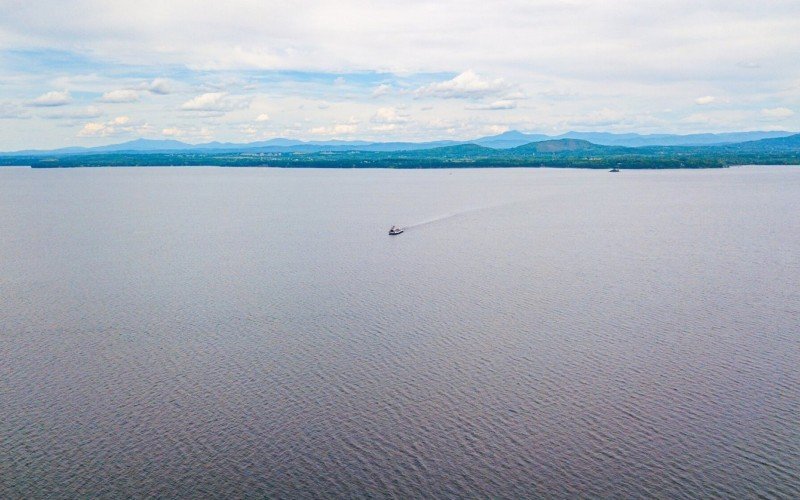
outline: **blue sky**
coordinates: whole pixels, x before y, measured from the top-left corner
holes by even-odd
[[[284,2],[237,0],[222,2],[175,0],[104,1],[0,0],[0,150],[106,144],[140,137],[180,139],[189,142],[215,140],[243,142],[268,138],[399,140],[463,139],[515,129],[546,133],[582,130],[652,133],[683,133],[752,130],[800,130],[800,2],[776,0],[766,3],[737,1],[501,1],[378,2],[345,0]]]

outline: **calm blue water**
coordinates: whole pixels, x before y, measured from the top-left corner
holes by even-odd
[[[430,171],[183,168],[38,170],[3,168],[0,173],[0,494],[5,498],[111,497],[596,497],[799,497],[800,485],[800,167],[747,167],[704,171],[452,170]],[[386,236],[392,223],[410,227],[401,237]]]

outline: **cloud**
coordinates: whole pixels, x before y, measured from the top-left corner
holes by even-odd
[[[70,103],[72,100],[70,93],[66,91],[51,91],[41,95],[29,103],[29,106],[40,107],[51,107],[62,106]]]
[[[171,127],[167,128],[164,128],[161,132],[163,136],[170,137],[178,137],[184,135],[184,131],[183,130],[176,127]]]
[[[139,101],[139,94],[136,90],[122,89],[120,90],[115,90],[104,93],[100,99],[100,102],[109,103],[129,103]]]
[[[538,92],[538,95],[550,100],[566,100],[573,99],[579,96],[579,94],[572,90],[565,88],[557,87],[559,88],[551,88]]]
[[[157,95],[168,95],[174,93],[176,82],[163,78],[155,78],[154,80],[142,82],[132,87],[133,89],[144,92],[148,92]]]
[[[493,102],[489,104],[467,107],[467,109],[478,110],[508,110],[516,108],[518,106],[514,100],[506,99],[501,99]]]
[[[485,128],[485,133],[491,135],[498,135],[508,131],[510,128],[504,125],[490,125]]]
[[[270,120],[270,116],[266,113],[259,114],[255,121],[260,122],[265,122]]]
[[[795,114],[791,109],[784,107],[778,107],[774,108],[767,108],[761,110],[761,116],[766,119],[773,120],[782,120],[787,119],[791,117]]]
[[[380,107],[372,117],[370,121],[377,124],[398,124],[408,122],[408,115],[400,113],[395,107]]]
[[[310,133],[316,135],[337,136],[353,134],[358,130],[358,125],[353,123],[340,123],[329,127],[321,126],[310,129]]]
[[[701,113],[692,113],[680,119],[677,123],[697,126],[701,126],[700,130],[719,131],[731,130],[731,124],[733,124],[733,130],[747,130],[739,127],[746,123],[749,127],[754,121],[754,117],[753,112],[729,109],[723,110],[711,110]],[[698,130],[694,126],[693,130]]]
[[[124,134],[135,131],[136,127],[131,123],[131,119],[127,116],[119,116],[107,122],[92,122],[86,123],[82,129],[78,133],[78,137],[104,137]]]
[[[545,132],[565,131],[577,122],[590,128],[649,133],[719,131],[778,125],[790,130],[800,129],[798,76],[800,72],[800,1],[780,0],[759,3],[740,0],[707,0],[700,12],[690,0],[661,1],[656,10],[650,2],[593,2],[589,0],[538,0],[374,2],[367,11],[360,0],[317,0],[310,9],[273,1],[229,0],[223,7],[210,0],[143,0],[138,10],[116,1],[80,0],[80,16],[63,16],[63,0],[17,1],[0,16],[0,45],[10,58],[3,69],[2,98],[24,109],[3,104],[0,114],[7,116],[44,115],[26,101],[49,91],[70,89],[74,103],[48,113],[88,105],[87,98],[116,88],[137,91],[157,136],[162,129],[212,127],[221,140],[239,140],[244,121],[276,133],[290,127],[294,136],[311,139],[310,129],[318,125],[347,124],[348,116],[357,116],[366,135],[374,127],[392,130],[392,140],[436,138],[446,129],[465,136],[496,124]],[[0,149],[68,145],[76,130],[58,121],[35,119],[2,131]],[[433,115],[449,125],[444,129],[369,121],[379,106],[413,109],[414,121]],[[760,112],[786,106],[796,113],[780,122]],[[131,104],[95,104],[121,114],[134,114]],[[257,125],[253,118],[267,108],[274,115],[269,127]],[[591,114],[598,109],[625,110],[622,118]],[[682,118],[703,111],[712,121],[689,123]],[[717,96],[712,104],[695,104],[695,97]],[[206,93],[226,95],[216,102],[199,99]],[[662,122],[638,120],[651,113]],[[260,106],[247,110],[248,95]],[[106,122],[88,115],[80,122]],[[342,87],[336,86],[336,78],[347,78]],[[419,111],[433,104],[436,111]],[[160,15],[151,16],[155,5]]]
[[[607,126],[616,125],[624,122],[626,118],[625,114],[619,110],[604,108],[584,115],[575,117],[569,120],[569,124],[574,125],[598,127],[599,126]]]
[[[129,9],[124,2],[81,0],[81,16],[64,16],[58,0],[38,0],[34,2],[14,2],[15,9],[5,9],[0,24],[3,40],[38,47],[60,47],[127,64],[152,64],[155,68],[174,63],[189,69],[241,69],[306,70],[333,72],[373,70],[399,73],[449,71],[472,67],[504,74],[503,68],[554,75],[629,75],[637,78],[670,73],[713,75],[721,70],[739,74],[736,62],[762,59],[790,61],[797,52],[798,3],[794,0],[773,0],[764,5],[741,1],[706,0],[699,14],[688,0],[661,1],[657,10],[648,2],[594,2],[586,0],[499,0],[492,2],[445,0],[433,3],[424,1],[380,2],[365,10],[363,2],[352,0],[314,2],[314,8],[299,8],[293,3],[229,0],[224,10],[210,0],[174,0],[166,4],[145,0],[140,9]],[[203,27],[203,36],[198,38],[196,28]],[[151,16],[156,5],[160,15]]]
[[[208,140],[213,137],[212,131],[206,127],[190,127],[184,128],[175,126],[172,126],[161,129],[161,135],[165,137],[187,139]]]
[[[494,95],[506,91],[509,87],[502,78],[493,79],[491,80],[483,78],[470,69],[447,81],[437,82],[426,85],[419,88],[415,91],[415,95],[419,97],[462,98],[479,98]]]
[[[693,113],[681,119],[681,123],[694,124],[709,124],[713,123],[713,119],[709,116],[703,113]]]
[[[737,62],[737,66],[747,69],[757,69],[761,68],[761,64],[757,62],[753,61],[742,61],[738,63]]]
[[[102,110],[97,107],[92,105],[84,108],[65,110],[58,112],[45,115],[45,118],[54,119],[85,119],[96,118],[103,115]]]
[[[90,122],[85,124],[81,131],[77,135],[81,137],[98,136],[103,136],[107,135],[105,132],[107,128],[106,124],[102,123],[94,122]]]
[[[389,94],[393,90],[391,85],[386,84],[381,84],[373,89],[371,96],[374,98],[380,97]]]
[[[213,92],[202,94],[191,99],[182,104],[180,109],[186,111],[215,112],[223,113],[246,107],[247,103],[243,98],[231,96],[225,92]]]
[[[707,105],[712,103],[716,100],[716,96],[706,95],[708,96],[704,96],[696,98],[694,102],[698,105]]]
[[[161,95],[165,95],[173,93],[173,86],[170,81],[162,78],[156,78],[149,83],[144,85],[144,89],[154,94]]]
[[[11,102],[0,102],[0,119],[17,119],[30,118],[26,111],[16,104]]]

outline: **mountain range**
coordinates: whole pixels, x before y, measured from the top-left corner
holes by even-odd
[[[645,135],[633,133],[618,134],[605,132],[569,132],[554,136],[516,131],[509,131],[498,135],[483,137],[468,141],[395,142],[343,141],[305,141],[283,138],[277,138],[247,143],[213,142],[194,144],[173,140],[138,139],[117,144],[94,147],[72,147],[49,150],[30,150],[0,153],[4,156],[39,156],[128,152],[132,153],[177,152],[242,152],[265,153],[360,151],[384,152],[424,150],[447,146],[474,144],[494,149],[509,149],[531,143],[564,139],[581,140],[603,146],[645,147],[652,146],[695,146],[732,144],[792,136],[794,132],[782,131],[758,131],[712,134],[698,134],[682,135],[660,134]]]
[[[207,144],[195,149],[185,149],[183,143],[167,142],[173,149],[147,149],[153,147],[164,148],[163,142],[137,141],[119,146],[123,150],[94,149],[75,152],[0,155],[0,165],[30,166],[36,168],[58,168],[96,166],[260,166],[291,168],[379,168],[548,167],[645,169],[678,168],[715,168],[746,164],[800,165],[800,134],[735,143],[731,142],[709,145],[629,146],[597,144],[583,139],[565,138],[534,141],[511,147],[499,148],[473,143],[423,143],[432,147],[415,144],[415,148],[395,149],[398,144],[359,145],[337,144],[327,145],[304,143],[293,146],[257,146],[247,149],[234,149],[218,143]]]
[[[787,135],[770,132],[752,132],[755,137],[767,134],[767,138],[741,142],[730,142],[747,135],[715,136],[717,140],[728,139],[728,143],[696,144],[697,136],[670,136],[674,142],[680,137],[687,144],[631,146],[615,144],[600,144],[580,138],[543,138],[537,135],[512,132],[468,142],[441,141],[422,143],[303,142],[286,139],[275,139],[242,145],[217,142],[193,145],[175,141],[156,141],[141,139],[117,145],[94,148],[73,148],[49,151],[20,152],[0,155],[0,165],[30,166],[36,168],[53,168],[103,166],[213,166],[236,167],[262,166],[294,168],[420,168],[507,167],[637,168],[646,169],[669,168],[712,168],[736,165],[800,165],[800,134]],[[636,136],[625,140],[651,140],[650,136]],[[602,137],[621,139],[611,133]]]

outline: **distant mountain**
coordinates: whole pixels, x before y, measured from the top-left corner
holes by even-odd
[[[723,147],[728,151],[749,152],[762,152],[766,153],[781,152],[800,152],[800,134],[796,134],[785,137],[770,138],[733,144],[728,144]]]
[[[229,150],[231,145],[223,143],[210,143],[193,150],[184,150],[186,145],[177,141],[135,141],[116,146],[124,149],[120,151],[103,151],[98,148],[82,153],[51,153],[44,155],[0,155],[0,165],[31,166],[35,168],[61,168],[95,166],[260,166],[292,168],[478,168],[521,167],[653,169],[666,168],[717,168],[735,165],[800,165],[800,133],[789,136],[729,144],[631,147],[596,144],[582,139],[566,138],[542,140],[504,149],[493,148],[471,143],[449,144],[423,149],[425,143],[397,144],[417,149],[395,150],[358,150],[377,146],[343,144],[325,145],[306,143],[290,146],[263,146]]]
[[[192,148],[192,145],[175,140],[161,140],[137,139],[119,144],[89,148],[86,151],[97,152],[130,151],[138,151],[142,152],[151,151],[165,151],[184,150]]]
[[[510,131],[499,135],[481,138],[471,141],[476,144],[501,149],[508,149],[534,142],[558,139],[578,139],[588,141],[598,145],[634,147],[657,146],[690,146],[735,143],[771,138],[789,137],[793,132],[780,131],[770,132],[757,131],[714,134],[697,134],[681,135],[663,134],[643,135],[634,133],[580,132],[571,131],[563,134],[551,136],[534,133],[530,134],[517,131]]]
[[[532,142],[543,141],[553,139],[553,137],[542,134],[528,134],[513,130],[498,135],[480,138],[470,142],[487,147],[498,149],[508,149],[527,144]]]
[[[247,143],[215,142],[191,144],[175,140],[138,139],[118,144],[95,147],[73,147],[50,150],[32,150],[0,153],[0,156],[30,156],[34,157],[54,155],[120,153],[198,152],[233,153],[303,153],[351,151],[372,152],[413,151],[469,144],[497,150],[511,149],[535,143],[567,139],[585,141],[601,146],[644,147],[677,146],[696,146],[734,144],[763,140],[777,139],[794,136],[790,131],[766,132],[761,131],[712,134],[671,135],[667,134],[645,135],[631,133],[623,134],[600,132],[570,132],[554,136],[516,131],[509,131],[498,135],[483,137],[470,141],[386,142],[351,141],[303,141],[285,138],[277,138]]]
[[[557,137],[581,139],[602,145],[635,147],[652,146],[689,146],[710,145],[751,141],[769,138],[777,138],[789,136],[794,132],[778,131],[773,132],[757,131],[743,132],[712,134],[700,134],[678,135],[664,134],[642,135],[633,133],[621,134],[598,132],[568,132]]]
[[[479,157],[494,156],[499,152],[495,149],[471,143],[459,144],[405,152],[409,156],[420,156],[440,158],[445,159],[452,158]],[[402,154],[402,152],[397,153]]]
[[[408,151],[428,149],[434,148],[451,146],[464,144],[464,142],[456,141],[434,141],[432,142],[424,142],[420,143],[408,142],[399,142],[373,143],[362,146],[357,146],[351,149],[361,151]]]
[[[595,144],[584,140],[576,139],[556,139],[534,142],[512,148],[507,152],[515,154],[569,153],[576,152],[584,153],[599,152],[608,152],[609,150],[624,149]]]

